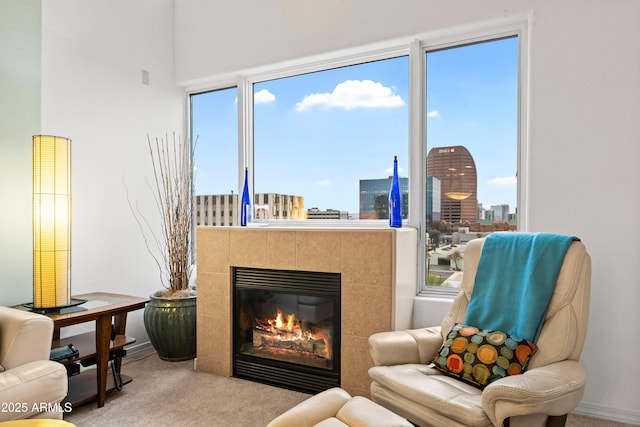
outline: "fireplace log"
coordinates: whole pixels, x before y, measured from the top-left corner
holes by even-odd
[[[289,333],[284,332],[280,334],[273,333],[266,331],[254,329],[253,334],[253,347],[269,347],[273,348],[307,352],[311,353],[326,359],[327,357],[326,344],[323,339],[300,339]]]

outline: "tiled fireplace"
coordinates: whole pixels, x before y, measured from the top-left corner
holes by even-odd
[[[415,275],[417,234],[415,229],[348,229],[221,227],[198,227],[196,240],[197,248],[198,303],[197,336],[197,369],[223,376],[232,376],[234,372],[233,305],[233,276],[238,267],[287,271],[340,273],[340,334],[339,385],[354,395],[369,395],[368,369],[372,364],[369,354],[367,338],[373,333],[411,327],[412,309],[416,286]]]

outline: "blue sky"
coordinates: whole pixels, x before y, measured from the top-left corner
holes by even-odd
[[[276,101],[256,105],[254,128],[255,192],[265,192],[277,187],[279,192],[305,196],[305,207],[330,208],[358,212],[359,179],[374,179],[387,177],[395,154],[406,172],[408,144],[408,57],[393,59],[263,83],[255,86],[256,92],[267,90],[276,96]]]
[[[428,54],[427,65],[427,109],[430,113],[427,123],[427,135],[428,147],[463,145],[469,150],[476,164],[478,185],[478,198],[485,208],[498,204],[509,204],[511,213],[515,211],[516,201],[517,143],[517,81],[518,41],[516,37],[498,41],[467,46],[463,48],[438,51]]]
[[[336,209],[358,212],[358,180],[383,178],[391,173],[394,155],[398,155],[400,175],[407,175],[409,99],[408,56],[254,84],[254,178],[255,192],[269,192],[305,196],[305,208]],[[517,144],[517,38],[428,53],[427,65],[428,150],[433,147],[464,144],[475,159],[478,173],[478,198],[484,205],[508,203],[514,212],[516,196],[515,176]],[[237,190],[237,103],[235,88],[193,96],[194,136],[198,136],[196,155],[196,194],[226,194]]]

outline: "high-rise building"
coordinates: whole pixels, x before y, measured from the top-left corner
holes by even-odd
[[[259,193],[255,195],[255,207],[254,211],[255,219],[268,219],[299,220],[306,219],[304,208],[304,197],[300,196],[280,194],[270,193]]]
[[[239,225],[239,216],[238,194],[223,194],[221,195],[197,195],[195,199],[196,204],[194,213],[195,217],[196,225],[209,226],[235,226]],[[301,196],[296,196],[268,193],[257,193],[255,197],[253,213],[255,219],[305,219],[304,204],[304,198]]]
[[[238,194],[223,194],[221,195],[197,195],[195,199],[195,221],[196,225],[209,226],[231,226],[239,224],[238,215]]]
[[[426,208],[427,226],[430,228],[433,223],[438,223],[441,219],[441,183],[439,179],[433,176],[427,176],[426,185],[427,183],[426,196]]]
[[[450,146],[448,147],[435,147],[430,150],[427,157],[427,176],[431,176],[440,180],[441,188],[441,220],[453,223],[458,223],[464,221],[478,221],[477,200],[477,173],[475,163],[469,151],[463,146]]]
[[[359,191],[359,219],[389,219],[389,196],[392,179],[392,177],[381,179],[372,179],[360,180]],[[402,197],[402,219],[408,218],[408,178],[399,178],[400,189]]]
[[[308,209],[307,214],[307,220],[344,220],[348,219],[348,212],[334,209],[327,209],[323,211],[315,207]]]
[[[509,205],[507,204],[503,204],[499,205],[493,205],[489,208],[493,213],[493,218],[491,218],[495,221],[509,221],[510,218],[509,213]]]

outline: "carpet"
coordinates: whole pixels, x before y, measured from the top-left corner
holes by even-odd
[[[132,377],[134,381],[124,386],[122,391],[109,391],[104,407],[100,408],[94,403],[82,405],[65,415],[64,419],[79,427],[144,426],[164,427],[186,426],[197,427],[263,427],[275,417],[310,396],[306,394],[239,379],[222,377],[193,370],[193,361],[175,362],[166,362],[159,359],[155,352],[146,352],[123,359],[122,373]]]
[[[108,393],[104,407],[100,408],[94,403],[82,405],[65,415],[64,419],[80,427],[117,427],[124,426],[155,427],[265,427],[272,419],[309,397],[311,395],[234,378],[222,377],[193,370],[193,361],[167,362],[160,360],[155,352],[147,350],[123,359],[122,373],[133,377],[133,381],[125,386],[122,391],[112,391]],[[566,427],[621,427],[629,425],[569,414]]]

